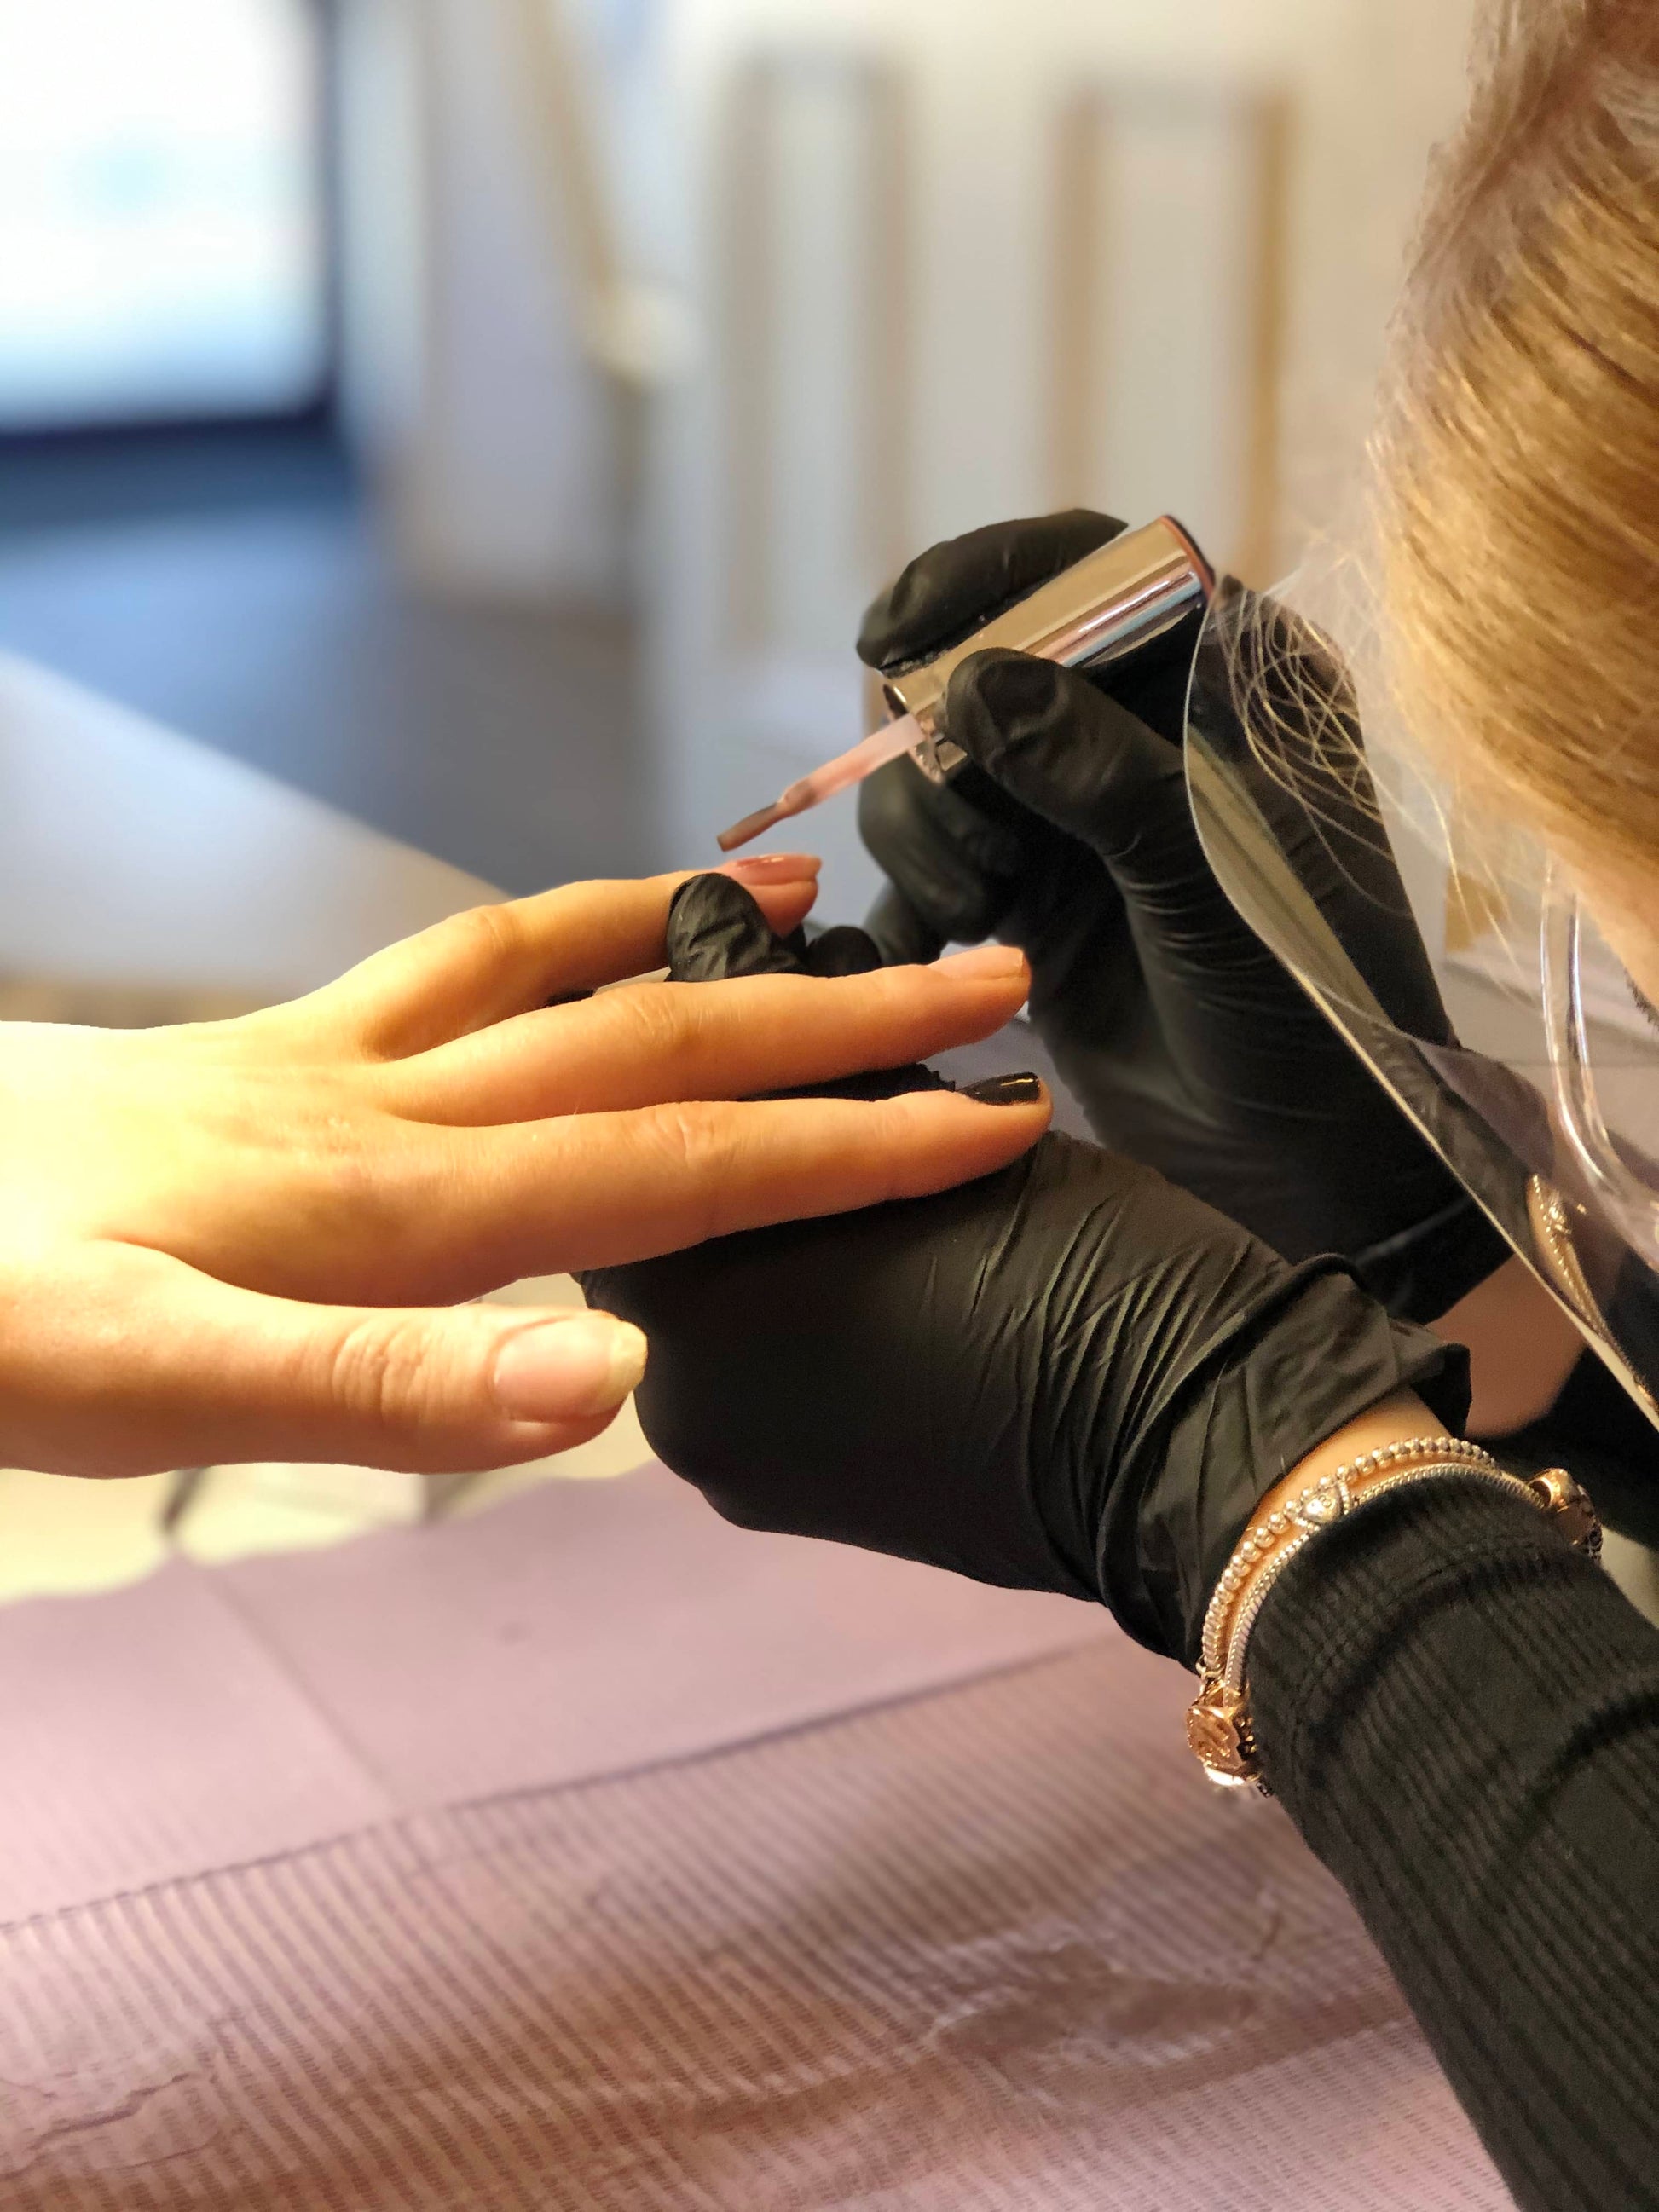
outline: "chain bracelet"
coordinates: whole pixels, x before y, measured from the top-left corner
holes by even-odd
[[[1588,1496],[1565,1469],[1552,1468],[1528,1480],[1509,1474],[1483,1447],[1446,1434],[1388,1444],[1315,1479],[1292,1498],[1250,1522],[1206,1609],[1201,1645],[1200,1692],[1188,1712],[1188,1741],[1212,1781],[1224,1788],[1261,1783],[1245,1677],[1250,1634],[1272,1589],[1285,1571],[1317,1535],[1383,1495],[1425,1480],[1455,1476],[1510,1491],[1552,1518],[1579,1548],[1595,1557],[1600,1550],[1600,1526]]]

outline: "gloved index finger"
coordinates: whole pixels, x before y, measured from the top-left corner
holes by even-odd
[[[1182,750],[1079,673],[1027,655],[994,650],[973,655],[956,671],[947,697],[946,727],[976,766],[1030,811],[1096,851],[1127,899],[1163,903],[1171,867],[1182,880],[1203,860],[1188,804]]]
[[[935,545],[910,562],[893,585],[870,605],[859,635],[858,652],[867,665],[882,670],[896,670],[959,642],[983,623],[1124,532],[1127,525],[1113,517],[1074,508],[1054,515],[997,523]]]

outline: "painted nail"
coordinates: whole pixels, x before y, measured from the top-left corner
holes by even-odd
[[[1024,975],[1027,967],[1025,957],[1018,948],[997,944],[989,944],[946,957],[936,963],[938,969],[953,979],[967,980],[1006,981]]]
[[[817,856],[799,854],[778,854],[757,856],[726,864],[719,871],[742,883],[767,886],[789,884],[811,880],[817,876],[823,864]]]
[[[960,1095],[975,1102],[997,1107],[1036,1104],[1042,1101],[1044,1093],[1042,1081],[1034,1073],[1018,1073],[986,1079],[963,1088]]]
[[[510,1419],[526,1421],[549,1421],[592,1415],[617,1407],[641,1380],[647,1363],[647,1342],[638,1328],[602,1314],[574,1314],[572,1317],[532,1325],[510,1336],[496,1354],[493,1378],[496,1403]]]

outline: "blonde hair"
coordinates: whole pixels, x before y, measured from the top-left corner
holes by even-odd
[[[1504,0],[1487,14],[1469,114],[1437,163],[1393,343],[1376,449],[1382,592],[1392,645],[1392,678],[1407,716],[1453,763],[1565,846],[1659,862],[1659,6],[1655,0]]]

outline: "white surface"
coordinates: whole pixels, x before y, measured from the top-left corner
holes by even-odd
[[[620,477],[605,380],[585,356],[569,258],[546,204],[543,134],[555,125],[535,108],[515,52],[513,0],[343,0],[342,56],[348,418],[371,454],[390,501],[402,557],[428,586],[462,593],[578,599],[616,592],[621,568]]]
[[[275,1000],[318,986],[377,948],[492,896],[489,886],[445,863],[421,855],[248,768],[10,656],[0,655],[0,970],[41,977],[234,991]]]

